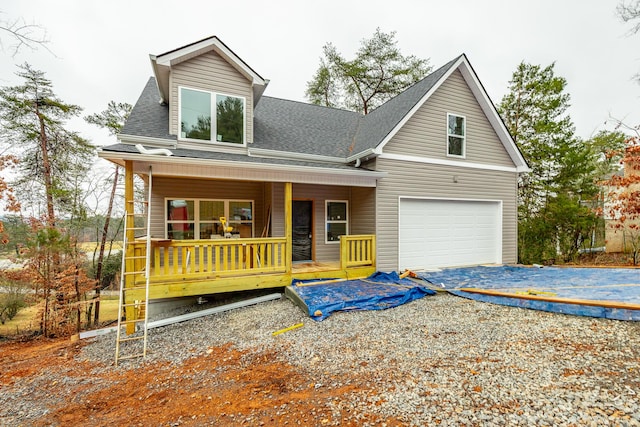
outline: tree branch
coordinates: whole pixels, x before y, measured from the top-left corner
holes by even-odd
[[[14,57],[19,53],[21,49],[26,48],[34,51],[41,47],[45,49],[50,53],[55,56],[55,55],[47,46],[50,41],[46,31],[42,26],[35,24],[27,24],[23,18],[18,18],[13,20],[5,19],[0,20],[0,34],[8,34],[13,43],[9,44],[8,49],[12,52],[10,56]],[[0,36],[0,49],[5,52],[5,44]]]

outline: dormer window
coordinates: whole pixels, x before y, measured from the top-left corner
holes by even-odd
[[[179,87],[180,140],[205,141],[224,144],[245,145],[245,98],[189,88]]]
[[[465,157],[466,143],[465,145],[466,137],[466,123],[465,117],[448,113],[447,116],[447,155],[457,157]]]

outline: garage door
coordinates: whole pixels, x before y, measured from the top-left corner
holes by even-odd
[[[459,266],[484,264],[501,262],[501,206],[499,202],[444,200],[401,199],[399,214],[399,266],[401,270]]]

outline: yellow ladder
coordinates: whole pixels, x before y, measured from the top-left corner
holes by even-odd
[[[116,338],[115,365],[117,366],[120,360],[132,359],[140,357],[146,357],[147,349],[148,325],[148,310],[150,275],[150,223],[151,211],[149,202],[151,197],[151,167],[149,167],[148,196],[147,200],[138,202],[131,200],[127,201],[127,209],[125,213],[125,222],[123,242],[119,300],[117,333]],[[137,251],[134,245],[136,241],[135,234],[146,231],[144,252]],[[146,212],[142,213],[135,213],[135,205],[141,203],[145,206]],[[135,221],[139,218],[145,218],[146,226],[138,226]],[[140,294],[140,291],[144,291],[144,298],[133,299],[132,294]]]

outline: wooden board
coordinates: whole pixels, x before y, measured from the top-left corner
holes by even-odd
[[[482,294],[486,295],[504,297],[559,303],[592,306],[633,310],[640,310],[640,304],[613,301],[599,300],[593,300],[566,298],[559,297],[519,294],[474,288],[461,288],[455,290],[471,293]]]

